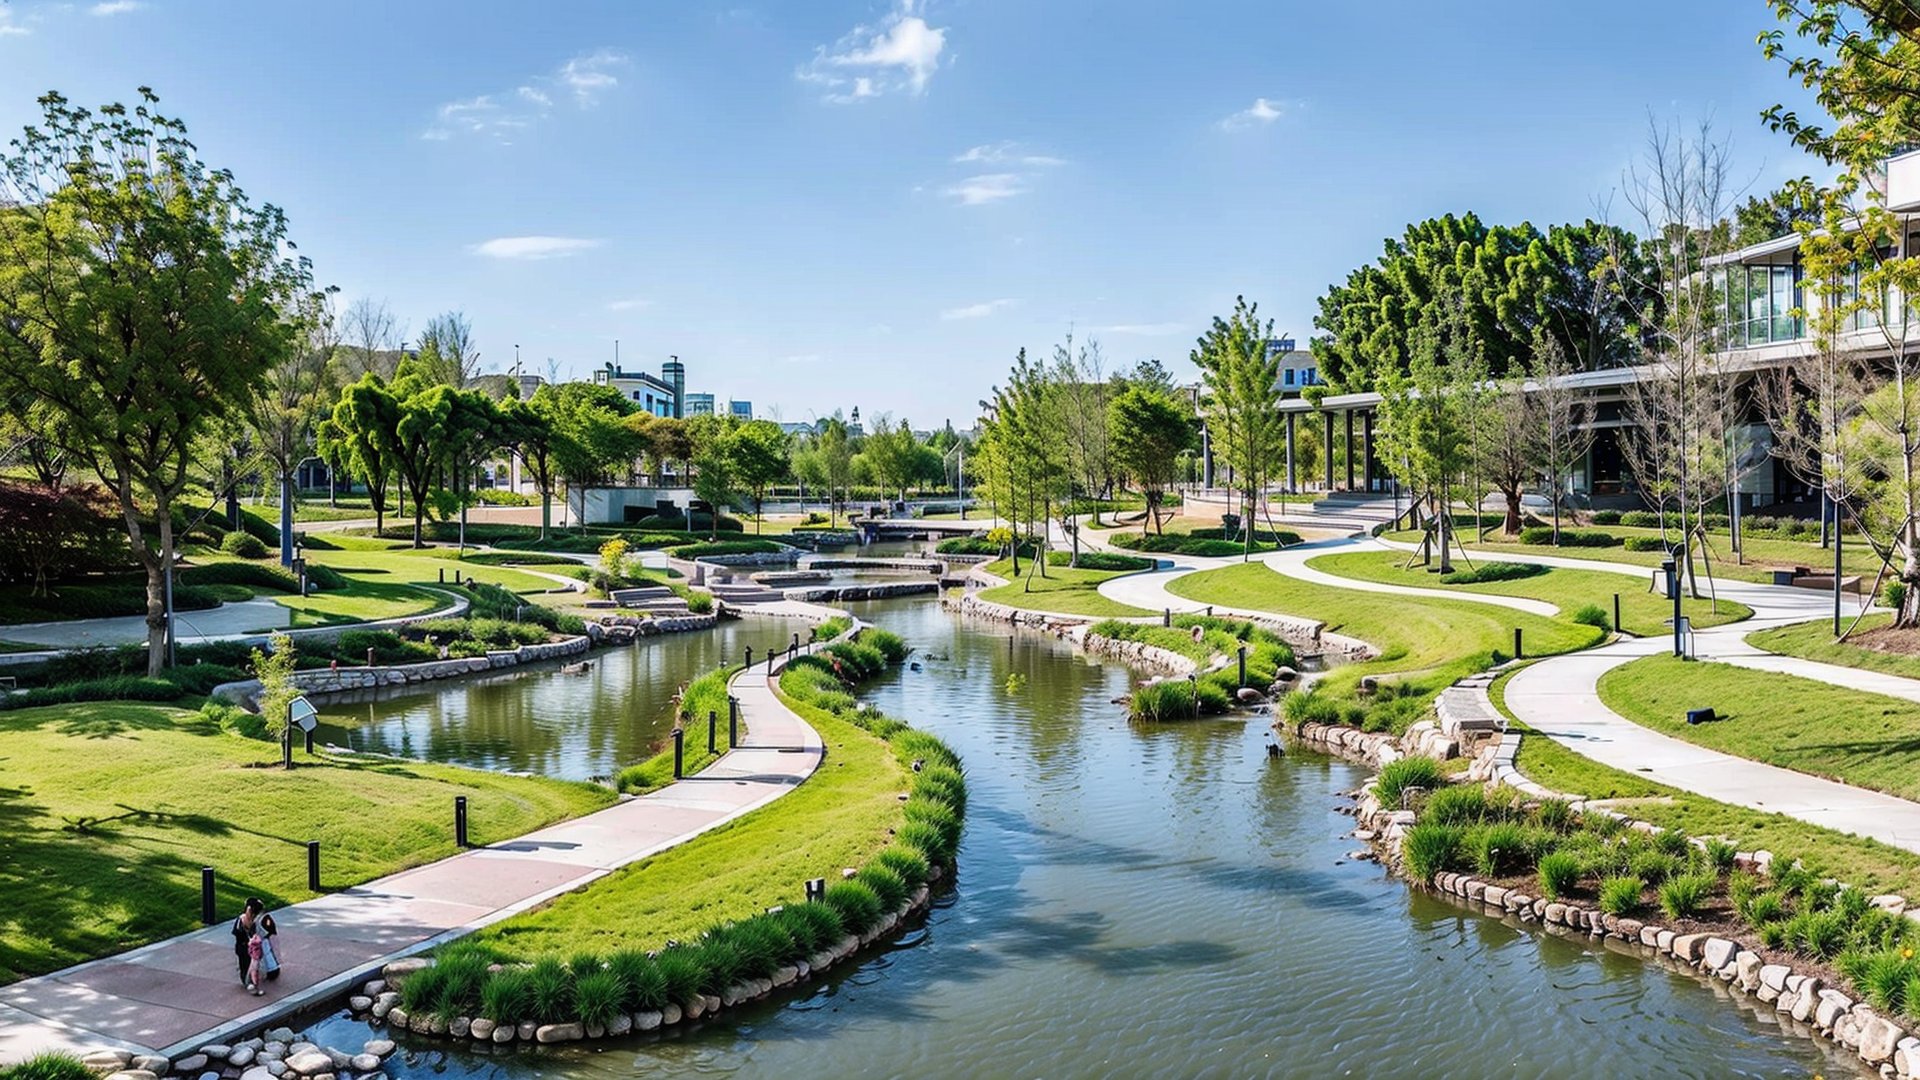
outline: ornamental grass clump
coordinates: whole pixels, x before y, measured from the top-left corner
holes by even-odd
[[[441,991],[446,981],[446,973],[440,965],[436,964],[409,974],[400,987],[400,1005],[409,1014],[432,1015],[439,1003]]]
[[[1462,826],[1477,824],[1489,816],[1489,804],[1484,789],[1474,784],[1462,784],[1443,787],[1429,795],[1421,811],[1421,821]]]
[[[617,981],[621,990],[620,1010],[628,1013],[662,1008],[666,1003],[666,982],[653,957],[640,949],[623,949],[610,955],[607,962],[607,970]]]
[[[480,996],[479,1015],[498,1024],[515,1024],[531,1018],[529,977],[525,970],[517,968],[504,968],[490,976],[481,987]]]
[[[578,976],[574,982],[574,1012],[578,1021],[592,1028],[606,1028],[622,1011],[623,988],[613,972],[601,970]]]
[[[1610,877],[1601,882],[1598,892],[1599,908],[1606,913],[1616,915],[1628,915],[1640,908],[1644,883],[1640,878],[1629,875]]]
[[[881,900],[869,885],[857,880],[843,880],[829,885],[824,894],[824,902],[837,911],[847,932],[851,934],[864,934],[877,924],[884,913]]]
[[[1550,833],[1513,822],[1494,822],[1476,826],[1468,830],[1464,843],[1471,856],[1476,870],[1483,875],[1504,877],[1522,873],[1533,867],[1541,856],[1553,847],[1553,838]]]
[[[1683,874],[1665,881],[1659,886],[1658,895],[1661,908],[1669,918],[1676,919],[1688,918],[1697,912],[1705,902],[1716,883],[1716,879],[1709,875]]]
[[[1427,757],[1413,756],[1393,761],[1382,768],[1375,782],[1376,793],[1382,806],[1398,806],[1402,804],[1404,794],[1410,789],[1418,787],[1432,792],[1446,782],[1438,763]]]
[[[928,862],[923,855],[911,848],[896,844],[880,852],[873,860],[873,864],[890,870],[911,886],[923,884],[928,880],[930,869]]]
[[[529,1001],[531,1019],[543,1023],[566,1022],[571,1017],[573,977],[559,958],[550,956],[538,959],[527,972]]]
[[[42,1051],[12,1066],[0,1070],[0,1080],[96,1080],[96,1075],[80,1059],[65,1051]]]
[[[879,628],[869,628],[860,635],[859,642],[878,650],[887,664],[897,665],[903,662],[912,650],[898,634]]]
[[[883,911],[894,911],[904,904],[909,894],[909,885],[891,870],[876,864],[871,864],[859,871],[854,879],[870,888],[881,902]]]
[[[704,972],[696,949],[682,946],[671,946],[655,954],[655,965],[664,986],[664,1000],[670,1003],[683,1003],[689,1001],[698,993]]]
[[[1537,864],[1537,875],[1542,895],[1549,900],[1561,900],[1569,894],[1581,875],[1583,867],[1579,858],[1571,853],[1556,851],[1543,856]]]
[[[1407,831],[1402,840],[1402,854],[1408,873],[1416,879],[1425,882],[1431,882],[1435,875],[1454,864],[1461,854],[1465,830],[1458,826],[1420,821]]]
[[[921,772],[915,775],[911,792],[914,797],[937,799],[964,814],[966,803],[966,790],[964,776],[959,769],[944,765],[923,766]]]
[[[1569,618],[1575,623],[1593,626],[1606,633],[1612,629],[1610,614],[1606,609],[1597,604],[1589,603],[1578,607]]]

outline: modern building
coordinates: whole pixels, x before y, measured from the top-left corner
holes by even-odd
[[[687,417],[702,416],[712,416],[715,411],[715,399],[712,393],[687,393],[684,400],[683,415]]]
[[[728,415],[744,420],[751,420],[754,414],[751,401],[734,399],[728,402]]]
[[[684,391],[684,367],[675,357],[669,360],[663,367],[662,377],[643,371],[622,369],[616,362],[610,362],[592,375],[594,384],[612,386],[643,410],[656,416],[667,417],[680,417],[680,396]]]
[[[1280,362],[1279,383],[1284,397],[1297,397],[1307,387],[1323,384],[1317,370],[1317,362],[1310,351],[1299,349],[1293,337],[1284,337],[1267,340],[1268,358],[1278,357]]]

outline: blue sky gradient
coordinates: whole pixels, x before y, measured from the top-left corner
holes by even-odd
[[[0,0],[0,131],[18,132],[49,88],[92,106],[152,85],[213,163],[231,168],[254,197],[286,208],[296,241],[344,297],[385,297],[412,332],[446,308],[470,315],[489,369],[524,360],[577,375],[613,357],[652,368],[675,352],[689,365],[688,385],[793,420],[850,408],[963,425],[1020,346],[1045,353],[1071,329],[1098,338],[1112,367],[1155,356],[1183,375],[1194,335],[1244,291],[1285,331],[1307,337],[1317,296],[1411,221],[1454,210],[1540,225],[1629,210],[1615,192],[1653,116],[1690,123],[1708,115],[1733,139],[1740,180],[1760,191],[1815,167],[1757,121],[1766,104],[1805,99],[1753,41],[1773,20],[1757,0],[1433,3],[1117,3],[968,0],[748,3],[253,3],[165,0],[62,4]]]

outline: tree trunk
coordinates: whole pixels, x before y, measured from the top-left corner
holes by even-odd
[[[290,568],[294,561],[294,479],[290,470],[281,476],[280,546],[281,564]]]
[[[156,521],[160,536],[160,549],[158,559],[141,543],[141,560],[147,572],[148,676],[159,677],[167,666],[169,641],[167,603],[167,569],[172,561],[174,542],[171,518],[171,500],[163,495],[156,504]]]
[[[542,515],[539,539],[545,541],[548,537],[548,531],[550,526],[551,508],[551,488],[542,486],[541,490],[542,498]]]
[[[1516,487],[1502,492],[1506,502],[1505,518],[1503,522],[1503,531],[1509,535],[1517,535],[1521,528],[1521,496],[1519,488]]]

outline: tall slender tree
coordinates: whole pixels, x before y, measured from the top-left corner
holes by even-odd
[[[1205,392],[1202,403],[1216,457],[1229,465],[1240,497],[1245,533],[1244,559],[1250,558],[1256,530],[1254,526],[1263,499],[1266,483],[1284,445],[1284,420],[1278,408],[1281,396],[1278,357],[1267,346],[1273,335],[1272,321],[1260,322],[1256,305],[1238,296],[1233,311],[1225,318],[1216,317],[1209,331],[1199,339],[1191,359],[1201,371]]]

